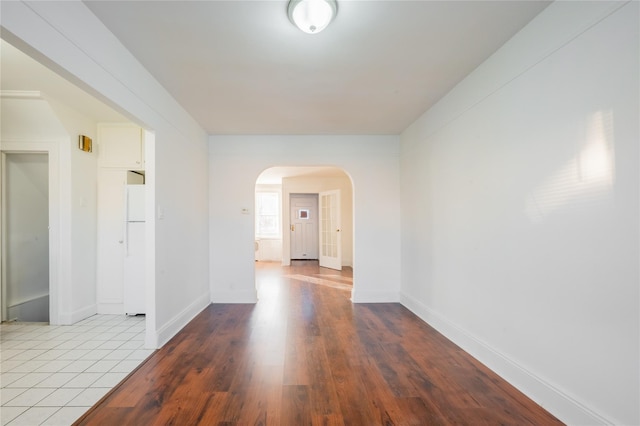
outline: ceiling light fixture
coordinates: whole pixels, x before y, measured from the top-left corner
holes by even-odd
[[[314,34],[318,33],[328,26],[330,22],[334,19],[337,13],[337,2],[334,0],[290,0],[288,7],[288,14],[290,21],[305,33]]]

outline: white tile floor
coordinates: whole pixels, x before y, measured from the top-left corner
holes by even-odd
[[[145,316],[130,317],[123,315],[96,315],[71,326],[53,326],[36,323],[4,323],[0,325],[0,425],[70,425],[150,355],[154,351],[144,349]]]

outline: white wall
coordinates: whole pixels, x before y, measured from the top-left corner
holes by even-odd
[[[256,179],[263,170],[277,166],[334,166],[342,168],[352,179],[354,195],[354,251],[353,255],[354,281],[353,301],[357,302],[398,301],[400,270],[399,145],[397,136],[210,136],[210,215],[211,293],[213,302],[238,302],[249,303],[256,300],[254,264],[254,195]],[[250,210],[249,216],[241,213],[245,208]]]
[[[70,228],[69,242],[70,252],[68,262],[70,286],[62,285],[60,296],[60,323],[71,324],[96,313],[96,258],[97,236],[96,230],[97,222],[97,152],[88,153],[78,149],[78,136],[82,134],[90,137],[95,142],[97,138],[97,122],[85,116],[81,113],[53,99],[46,98],[69,137],[61,150],[68,159],[70,167],[61,171],[63,179],[60,184],[65,186],[65,193],[69,194],[68,202],[63,206]]]
[[[342,266],[353,266],[352,254],[353,250],[353,198],[352,183],[348,176],[344,175],[343,177],[306,177],[308,176],[283,178],[283,229],[288,230],[290,226],[290,195],[297,193],[317,193],[336,189],[340,190],[341,224],[342,244],[341,248],[342,258]],[[290,232],[285,231],[283,235],[283,264],[290,265]]]
[[[49,322],[49,223],[48,210],[49,200],[48,153],[12,153],[3,157],[3,183],[2,187],[3,205],[3,234],[6,241],[3,247],[3,265],[6,269],[3,274],[5,298],[2,303],[3,319],[34,322]]]
[[[639,11],[637,2],[555,2],[401,135],[402,232],[402,301],[408,307],[564,421],[573,424],[639,424],[639,254],[639,151]]]
[[[138,124],[155,132],[155,143],[146,146],[147,197],[154,213],[147,223],[147,251],[149,258],[146,275],[155,285],[147,314],[147,346],[154,347],[163,344],[209,303],[208,208],[208,183],[207,138],[205,133],[196,123],[87,8],[82,2],[28,2],[1,2],[0,22],[3,38],[82,87]]]

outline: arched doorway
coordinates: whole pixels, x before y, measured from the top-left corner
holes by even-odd
[[[334,269],[353,268],[353,228],[353,185],[350,177],[343,169],[336,167],[272,167],[262,172],[256,180],[255,221],[255,261],[262,262],[280,263],[283,267],[299,261],[317,261],[321,267]]]

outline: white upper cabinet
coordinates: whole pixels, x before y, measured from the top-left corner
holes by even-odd
[[[144,154],[143,133],[140,127],[130,124],[113,124],[99,124],[98,128],[99,160],[99,167],[105,167],[124,168],[134,170],[144,170]]]

